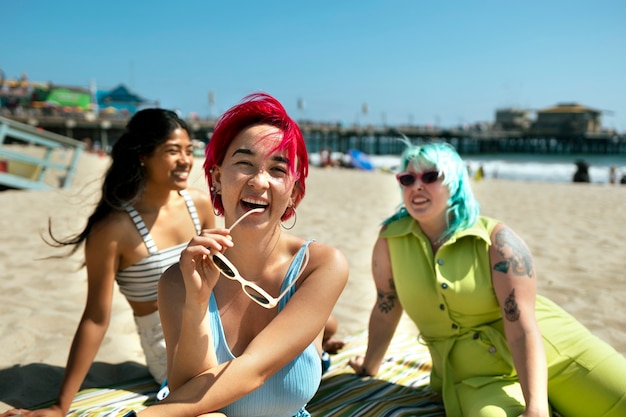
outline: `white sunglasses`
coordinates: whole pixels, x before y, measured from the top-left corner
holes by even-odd
[[[270,309],[276,307],[280,301],[293,286],[300,277],[308,262],[309,253],[307,248],[304,261],[297,276],[281,294],[277,298],[273,297],[256,284],[243,278],[235,266],[221,253],[217,252],[212,254],[211,258],[214,264],[225,277],[239,282],[245,294],[251,299],[262,307]],[[248,211],[241,216],[229,229],[230,231],[249,214],[265,211],[261,208],[256,208]]]

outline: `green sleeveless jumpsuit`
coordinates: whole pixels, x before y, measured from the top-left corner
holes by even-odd
[[[403,308],[419,329],[421,338],[428,347],[434,363],[430,380],[432,388],[442,394],[447,416],[517,416],[524,411],[524,399],[504,333],[501,312],[493,289],[489,257],[490,234],[499,221],[482,216],[473,227],[457,233],[433,254],[429,241],[413,218],[406,216],[389,224],[380,236],[387,239],[396,291]],[[592,334],[578,321],[550,300],[538,295],[536,302],[536,317],[542,333],[548,368],[548,395],[551,406],[565,417],[626,416],[626,359],[609,345]]]

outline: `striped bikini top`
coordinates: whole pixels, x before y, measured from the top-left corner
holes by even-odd
[[[157,299],[157,285],[160,277],[167,268],[179,260],[181,251],[187,246],[188,241],[159,251],[139,213],[131,206],[127,206],[126,209],[143,239],[149,254],[146,258],[122,270],[118,271],[115,278],[122,293],[128,300],[143,302],[153,301]],[[182,190],[178,193],[183,197],[198,234],[201,232],[201,227],[195,206],[187,190]]]

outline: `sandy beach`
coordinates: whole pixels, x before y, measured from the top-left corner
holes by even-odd
[[[0,244],[0,265],[2,272],[0,286],[0,412],[13,407],[29,407],[55,398],[72,337],[84,306],[86,283],[82,250],[69,258],[43,259],[66,252],[48,246],[42,239],[51,217],[54,234],[65,236],[81,231],[99,193],[99,181],[108,164],[108,158],[85,153],[81,157],[74,183],[69,190],[0,192],[0,222],[3,238]],[[497,218],[511,226],[526,241],[534,256],[539,282],[539,291],[558,303],[621,353],[626,355],[626,314],[622,305],[626,297],[625,258],[626,186],[599,184],[544,183],[497,180],[484,180],[473,184],[484,214]],[[391,173],[312,167],[307,184],[307,193],[299,208],[293,233],[333,245],[342,250],[351,262],[350,280],[335,309],[341,337],[366,328],[375,293],[370,272],[370,255],[381,221],[391,214],[400,201],[400,193]],[[110,327],[85,386],[102,386],[147,374],[130,308],[116,289]],[[194,167],[190,186],[207,190],[198,158]],[[399,331],[418,333],[412,323],[404,319]]]

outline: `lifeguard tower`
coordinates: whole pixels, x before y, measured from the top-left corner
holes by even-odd
[[[39,190],[69,187],[75,173],[78,159],[84,147],[82,142],[5,118],[0,117],[0,190],[9,189],[22,189]]]

